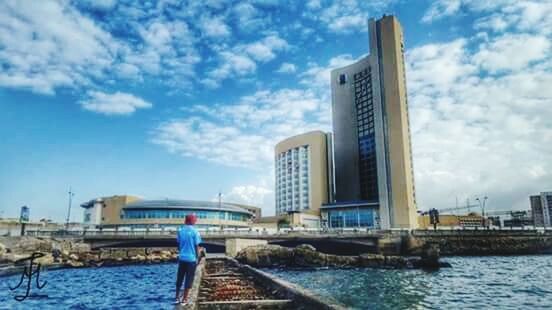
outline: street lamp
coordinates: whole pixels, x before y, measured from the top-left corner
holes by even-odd
[[[70,188],[68,193],[69,197],[69,201],[68,212],[66,222],[66,231],[70,230],[69,229],[69,225],[70,217],[71,210],[72,198],[74,195],[74,191],[73,193],[70,186]]]
[[[485,225],[485,204],[488,198],[489,197],[485,196],[482,201],[479,197],[475,199],[477,200],[481,208],[482,212],[483,222],[484,220],[484,227]]]

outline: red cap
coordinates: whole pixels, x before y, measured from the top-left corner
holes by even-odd
[[[185,218],[185,224],[188,225],[194,225],[196,223],[197,219],[196,215],[194,214],[187,214]]]

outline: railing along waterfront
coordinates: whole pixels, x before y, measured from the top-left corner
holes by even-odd
[[[240,230],[211,230],[199,231],[204,238],[229,237],[256,237],[260,238],[265,237],[293,237],[297,236],[312,237],[357,236],[378,237],[384,234],[389,235],[397,235],[408,234],[408,230],[398,230],[392,231],[361,229],[354,229],[350,230],[296,230],[274,231]],[[56,231],[50,230],[28,230],[25,235],[39,237],[74,237],[78,238],[87,237],[114,237],[118,236],[123,237],[176,237],[176,230],[81,230],[68,230],[70,231],[60,230]]]
[[[286,230],[274,231],[252,230],[206,230],[200,231],[201,235],[207,238],[248,237],[252,238],[305,237],[367,237],[396,236],[404,236],[410,234],[414,236],[445,236],[460,235],[464,236],[471,235],[552,235],[552,228],[544,228],[530,229],[526,227],[525,229],[494,229],[472,228],[425,230],[384,230],[362,229],[356,229],[306,230]],[[81,238],[91,237],[166,237],[168,238],[176,236],[176,230],[157,230],[154,229],[150,230],[41,230],[28,230],[25,235],[39,237],[68,237]]]

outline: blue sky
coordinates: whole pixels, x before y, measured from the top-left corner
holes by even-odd
[[[220,189],[225,200],[260,205],[266,214],[273,214],[273,145],[283,138],[314,129],[331,130],[329,72],[333,68],[349,64],[368,52],[366,19],[387,13],[397,15],[405,32],[407,75],[417,196],[419,209],[451,207],[458,200],[489,195],[489,209],[527,209],[529,194],[552,189],[552,87],[551,37],[552,33],[552,5],[551,1],[468,0],[412,1],[390,0],[297,1],[257,0],[150,1],[139,4],[135,1],[5,1],[0,4],[0,216],[16,217],[22,204],[30,206],[32,218],[65,219],[68,187],[73,186],[75,205],[96,197],[117,194],[132,194],[147,198],[214,199]],[[82,212],[75,207],[72,219],[81,220]]]

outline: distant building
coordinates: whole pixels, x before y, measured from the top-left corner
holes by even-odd
[[[416,228],[417,219],[406,86],[405,73],[403,35],[401,26],[395,16],[385,16],[378,20],[370,19],[369,24],[370,51],[369,55],[348,66],[333,70],[331,74],[332,112],[334,138],[335,202],[324,206],[328,227],[349,227],[406,228]]]
[[[530,196],[531,212],[533,216],[533,221],[535,226],[552,226],[552,192],[541,192],[540,195],[536,195]]]
[[[236,206],[244,209],[252,213],[253,214],[252,221],[255,222],[262,217],[262,209],[258,207],[248,205],[233,203],[224,202],[226,203],[224,204]]]
[[[466,215],[439,215],[439,223],[437,227],[455,227],[459,228],[464,227],[483,227],[485,223],[485,219],[480,215],[473,212]],[[433,224],[430,223],[430,219],[429,215],[418,215],[418,228],[423,229],[433,228]]]
[[[248,227],[255,215],[246,209],[232,204],[204,201],[176,200],[167,199],[163,200],[141,200],[137,197],[127,196],[113,196],[94,199],[81,205],[84,209],[84,224],[91,228],[165,228],[170,227],[175,228],[183,224],[186,215],[193,213],[198,217],[197,228],[217,227],[229,227],[233,228]]]
[[[276,215],[279,216],[294,213],[300,213],[306,215],[291,217],[299,221],[306,219],[305,225],[319,227],[320,206],[330,200],[332,191],[331,170],[327,168],[331,166],[331,136],[321,131],[314,131],[288,138],[278,143],[275,147],[275,199]],[[299,225],[303,223],[292,223]]]
[[[504,219],[503,224],[504,227],[515,227],[534,226],[534,219],[531,211],[512,211],[510,214],[510,218],[508,219]]]
[[[83,224],[91,227],[95,227],[117,225],[121,223],[121,218],[122,208],[129,203],[140,200],[138,197],[126,195],[116,195],[114,196],[97,198],[81,204],[81,206],[84,210]]]

